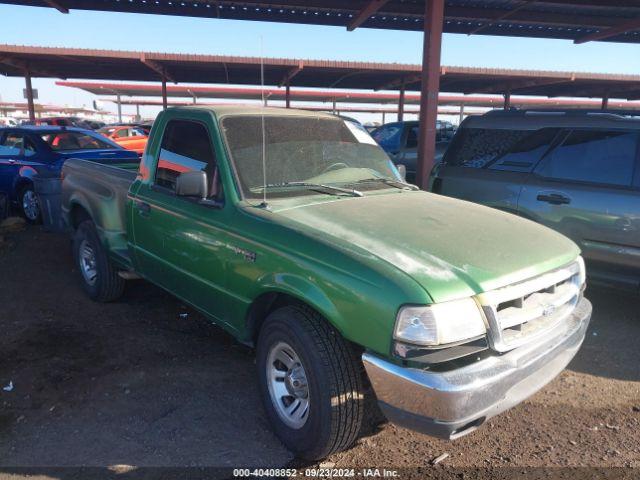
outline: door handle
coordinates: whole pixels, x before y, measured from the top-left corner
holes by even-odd
[[[538,201],[546,202],[550,204],[555,205],[570,204],[571,200],[569,197],[562,194],[556,193],[541,193],[536,196]]]
[[[16,164],[17,161],[14,159],[9,159],[8,162],[11,166],[12,165]]]
[[[139,214],[139,215],[144,216],[149,216],[149,215],[151,211],[151,207],[148,203],[140,201],[136,201],[135,203],[135,207]]]

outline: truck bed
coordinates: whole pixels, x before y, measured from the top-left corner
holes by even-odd
[[[66,224],[72,228],[77,222],[81,210],[85,211],[94,222],[101,239],[116,262],[128,269],[131,265],[127,244],[126,221],[126,206],[129,190],[137,175],[137,165],[132,164],[114,165],[106,165],[87,160],[71,159],[65,162],[62,173],[62,213]]]

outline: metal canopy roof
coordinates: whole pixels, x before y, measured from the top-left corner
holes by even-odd
[[[162,104],[148,99],[151,97],[160,97],[162,93],[161,86],[156,84],[135,84],[71,81],[57,81],[56,85],[80,89],[96,95],[118,95],[137,98],[121,99],[121,104],[148,105]],[[377,92],[363,92],[332,90],[327,91],[292,89],[290,93],[291,102],[338,102],[352,104],[367,104],[394,105],[392,111],[397,111],[399,93]],[[201,103],[200,99],[249,100],[260,101],[263,93],[260,88],[215,86],[198,86],[180,85],[178,86],[167,86],[167,96],[171,98],[186,98],[191,97]],[[511,106],[525,108],[530,107],[598,108],[601,104],[600,100],[588,99],[555,99],[515,96],[511,100]],[[439,98],[439,105],[453,106],[502,107],[504,100],[501,96],[493,95],[457,95],[440,93]],[[264,93],[268,101],[285,101],[286,97],[285,90],[267,88]],[[640,109],[640,102],[610,101],[608,107],[612,109]],[[420,94],[408,92],[405,96],[405,105],[416,105],[420,103]],[[339,105],[338,110],[345,111],[345,105]],[[188,104],[192,101],[177,102],[181,104]],[[412,113],[406,108],[404,113]]]
[[[342,26],[352,29],[359,27],[419,31],[423,30],[425,0],[278,0],[274,1],[248,0],[240,1],[218,0],[0,0],[0,3],[55,8],[64,13],[74,9],[230,19]],[[444,32],[453,33],[568,39],[580,42],[595,40],[640,43],[640,4],[632,0],[445,0]]]
[[[0,45],[0,74],[11,76],[23,76],[27,67],[33,76],[61,78],[137,81],[159,81],[162,76],[173,82],[249,85],[260,85],[260,58],[243,57],[98,50]],[[601,97],[628,99],[640,98],[640,75],[618,75],[587,73],[495,69],[442,66],[440,70],[441,92],[472,93],[550,96]],[[354,89],[397,90],[404,81],[407,90],[419,90],[421,81],[421,65],[271,58],[264,59],[266,85],[281,86],[289,80],[292,86],[304,87]]]

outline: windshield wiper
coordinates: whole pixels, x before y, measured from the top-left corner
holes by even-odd
[[[417,186],[404,182],[387,178],[367,178],[369,179],[364,179],[356,181],[355,184],[372,183],[376,183],[374,182],[383,183],[401,189],[420,190]]]
[[[344,193],[356,197],[360,197],[364,196],[362,192],[354,189],[348,189],[330,185],[305,182],[284,182],[286,183],[274,184],[268,184],[263,187],[259,187],[262,189],[272,189],[294,187],[301,187],[319,191],[324,190],[325,193],[336,195],[339,193]]]

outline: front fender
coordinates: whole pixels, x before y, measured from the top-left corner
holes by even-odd
[[[321,314],[332,323],[334,327],[344,335],[344,320],[333,301],[329,298],[327,294],[315,284],[300,276],[286,273],[272,273],[260,279],[259,283],[259,287],[262,293],[279,293],[288,295],[297,299],[313,308]]]
[[[266,294],[281,293],[292,297],[309,306],[325,317],[344,338],[366,349],[385,355],[390,351],[397,306],[401,304],[401,293],[389,285],[384,288],[365,282],[360,282],[350,277],[349,279],[324,275],[307,276],[285,273],[271,273],[259,279],[259,290],[253,298],[256,299]]]

